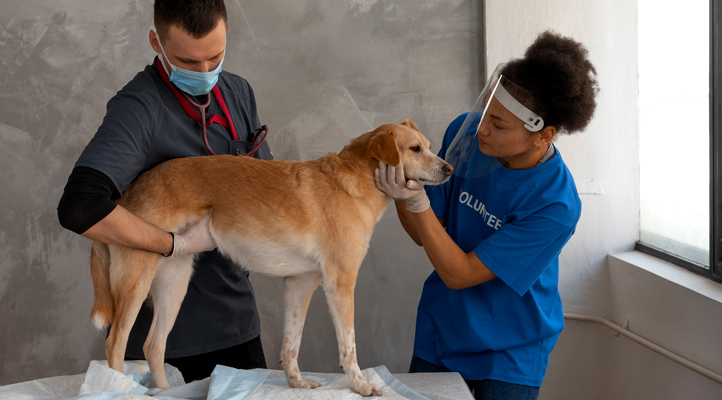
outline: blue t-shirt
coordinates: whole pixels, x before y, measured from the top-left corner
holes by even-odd
[[[573,233],[581,214],[581,204],[573,178],[557,149],[555,156],[539,166],[524,170],[512,170],[502,166],[485,176],[468,180],[454,176],[445,185],[426,187],[432,208],[438,218],[446,220],[446,232],[464,252],[474,251],[479,258],[498,278],[479,285],[460,290],[449,289],[435,271],[426,279],[418,309],[414,350],[416,356],[459,373],[467,380],[491,379],[530,386],[541,386],[551,352],[564,325],[562,305],[558,290],[559,254]],[[439,156],[443,156],[465,118],[464,113],[448,126]],[[477,156],[487,157],[477,149]]]

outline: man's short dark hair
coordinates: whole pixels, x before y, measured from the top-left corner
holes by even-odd
[[[165,43],[170,27],[173,25],[182,29],[193,37],[197,39],[204,37],[217,27],[220,18],[227,24],[227,11],[223,0],[155,0],[154,7],[154,22],[157,33]]]

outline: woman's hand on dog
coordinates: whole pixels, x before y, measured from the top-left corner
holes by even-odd
[[[390,166],[380,161],[379,168],[375,170],[375,178],[377,188],[397,201],[406,201],[406,207],[409,211],[417,213],[422,212],[430,207],[430,203],[423,186],[415,180],[406,180],[404,173],[403,166],[401,163],[396,167]]]

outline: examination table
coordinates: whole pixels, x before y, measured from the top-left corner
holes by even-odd
[[[321,373],[302,373],[302,377],[316,379],[322,386],[314,390],[288,388],[283,370],[239,370],[218,365],[210,378],[185,384],[179,371],[170,365],[164,365],[171,388],[164,390],[154,388],[154,382],[145,361],[125,361],[123,374],[108,368],[106,361],[92,361],[85,374],[45,378],[0,387],[0,400],[66,400],[70,399],[163,400],[186,399],[231,400],[291,399],[326,400],[366,399],[353,391],[349,379],[343,374]],[[468,388],[459,373],[421,373],[413,374],[403,373],[391,375],[384,365],[363,370],[364,376],[384,393],[379,399],[442,400],[474,400]]]

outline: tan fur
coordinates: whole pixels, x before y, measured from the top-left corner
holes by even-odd
[[[112,319],[114,310],[110,284],[109,271],[109,265],[110,259],[108,245],[100,242],[94,242],[91,251],[91,275],[93,282],[95,299],[93,307],[91,311],[91,318],[97,329],[101,329],[107,326]]]
[[[364,395],[380,395],[379,391],[363,378],[356,359],[353,296],[358,270],[366,253],[373,229],[390,199],[375,187],[374,172],[380,160],[394,167],[403,161],[407,178],[433,184],[445,183],[450,173],[449,165],[429,151],[429,143],[409,119],[400,124],[386,124],[353,140],[338,154],[333,153],[314,161],[269,161],[225,155],[176,159],[164,163],[139,177],[117,202],[139,217],[167,231],[178,232],[212,212],[209,230],[223,254],[249,270],[285,278],[285,337],[282,346],[281,359],[290,387],[314,388],[319,384],[311,380],[301,381],[297,360],[304,320],[313,291],[322,281],[338,339],[340,365],[351,378],[355,389]],[[95,291],[95,302],[91,315],[96,326],[112,325],[105,349],[110,367],[121,372],[128,335],[142,303],[150,295],[154,306],[154,318],[143,350],[159,387],[167,387],[163,366],[165,342],[175,320],[193,270],[194,256],[176,257],[170,260],[148,251],[96,243],[91,254],[91,270]]]

